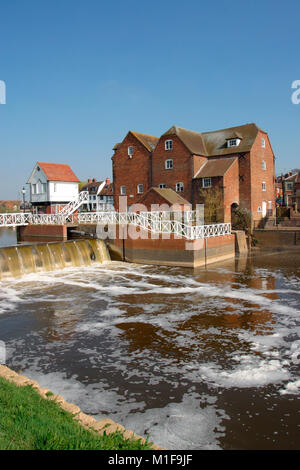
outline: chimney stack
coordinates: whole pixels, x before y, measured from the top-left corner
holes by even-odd
[[[109,185],[110,183],[110,178],[106,178],[106,185]]]
[[[91,183],[91,179],[88,179],[88,183]]]
[[[95,183],[96,182],[96,178],[93,178],[92,182]]]

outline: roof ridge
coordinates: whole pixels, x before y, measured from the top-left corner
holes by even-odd
[[[209,131],[202,132],[202,134],[209,134],[219,132],[221,132],[233,130],[237,128],[239,128],[253,125],[254,126],[259,130],[261,130],[257,124],[253,122],[252,123],[248,123],[240,125],[228,127],[226,128]]]
[[[159,137],[150,135],[148,134],[138,132],[134,131],[129,131],[131,132],[136,135],[136,134],[141,135],[148,137],[155,138],[155,139],[159,139]]]

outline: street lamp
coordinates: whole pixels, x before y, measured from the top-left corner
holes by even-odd
[[[25,196],[26,190],[24,186],[22,190],[22,192],[21,190],[23,197],[23,211],[25,214]]]

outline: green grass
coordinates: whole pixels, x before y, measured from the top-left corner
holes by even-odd
[[[143,443],[139,440],[125,439],[120,431],[107,435],[106,433],[102,436],[86,429],[74,420],[71,414],[61,409],[56,402],[43,398],[30,386],[20,387],[0,377],[0,450],[146,450],[151,448],[151,443]]]

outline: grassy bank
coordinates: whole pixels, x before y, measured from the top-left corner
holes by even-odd
[[[148,442],[143,444],[140,440],[125,439],[120,431],[113,433],[100,435],[84,428],[76,422],[71,414],[61,409],[58,403],[41,397],[39,393],[30,386],[18,386],[0,377],[0,450],[144,450],[152,448]]]

